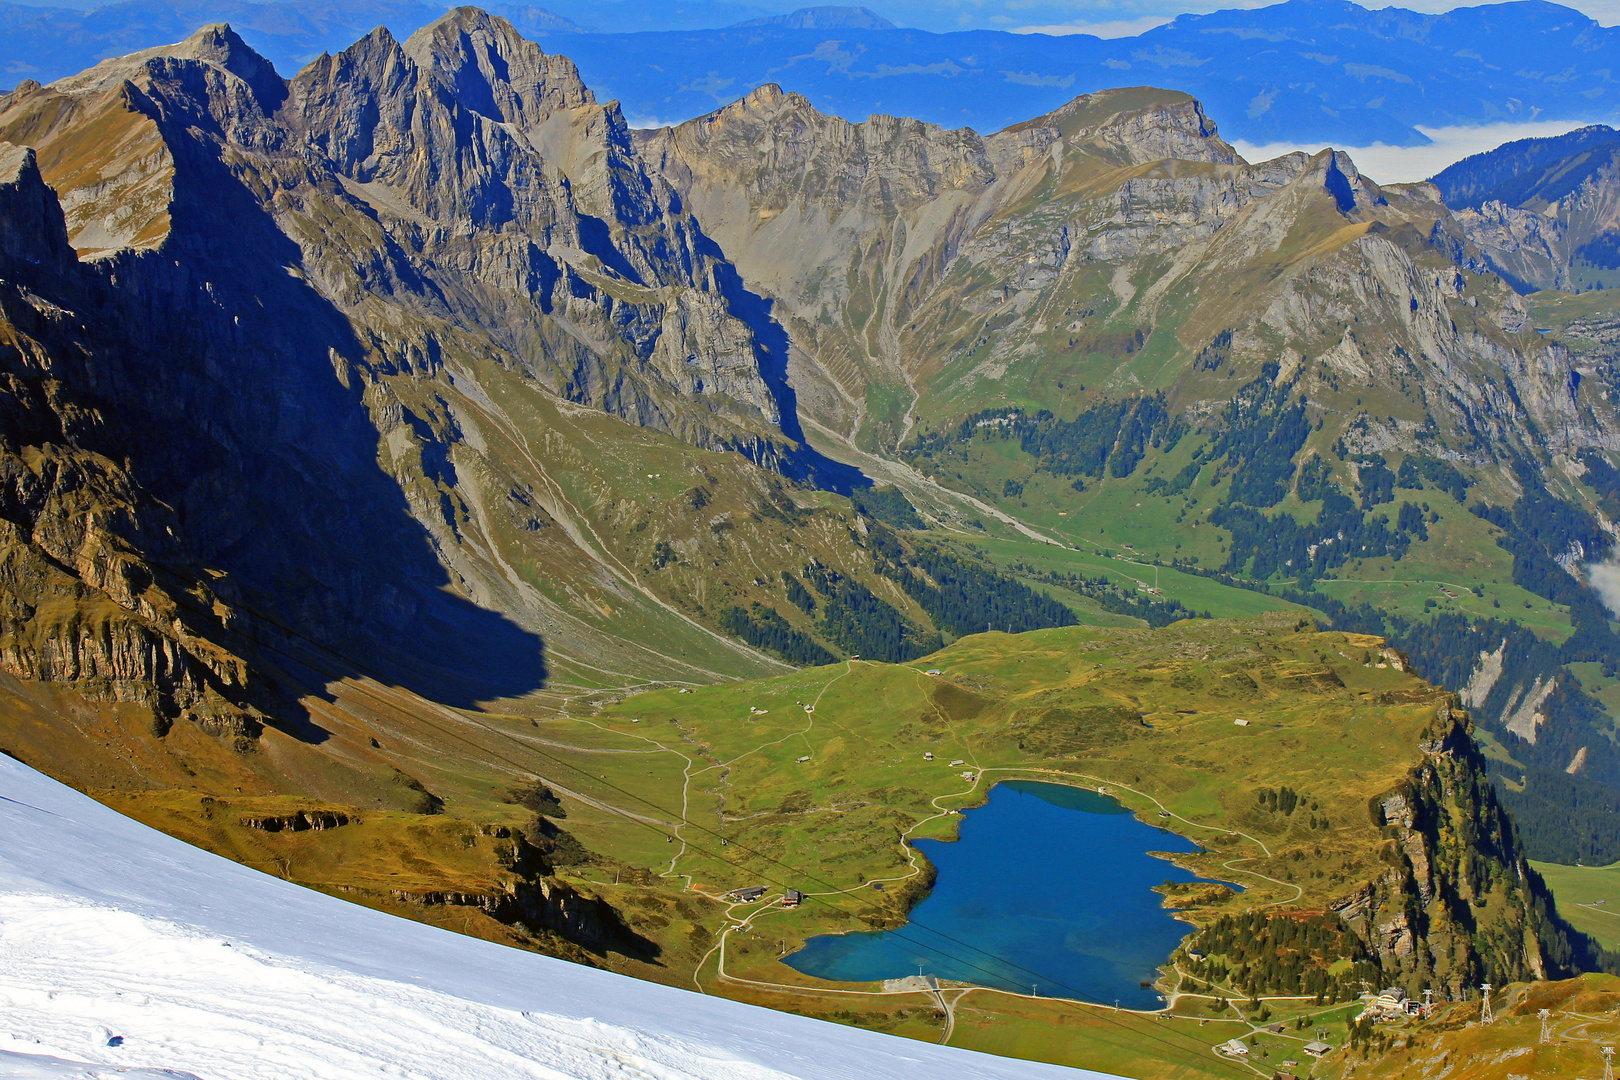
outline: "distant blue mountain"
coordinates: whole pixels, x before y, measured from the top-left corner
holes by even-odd
[[[1260,142],[1307,140],[1344,145],[1419,145],[1427,141],[1415,128],[1539,119],[1606,120],[1620,117],[1620,29],[1604,28],[1572,8],[1531,0],[1429,15],[1393,8],[1374,12],[1344,0],[1291,0],[1271,7],[1184,17],[1134,38],[1057,37],[982,31],[936,34],[913,30],[823,32],[767,27],[638,34],[595,34],[573,41],[541,40],[571,56],[597,91],[620,98],[631,117],[678,120],[705,113],[767,81],[805,94],[821,110],[858,120],[879,111],[989,132],[1044,112],[1080,93],[1121,85],[1149,84],[1184,90],[1201,98],[1227,137]]]
[[[818,6],[798,9],[790,13],[751,19],[733,24],[733,28],[772,27],[803,30],[834,30],[841,29],[890,30],[899,29],[894,23],[864,7],[836,6]]]
[[[1417,127],[1547,119],[1620,121],[1620,29],[1604,28],[1573,9],[1534,0],[1424,14],[1394,8],[1372,11],[1344,0],[1295,0],[1265,8],[1186,16],[1134,38],[1027,35],[985,30],[945,33],[886,27],[880,15],[823,8],[780,19],[785,3],[746,4],[719,0],[556,0],[545,7],[489,3],[549,50],[571,56],[600,97],[618,97],[633,122],[678,121],[708,112],[768,81],[806,95],[819,109],[858,121],[877,111],[989,132],[1050,110],[1078,94],[1112,86],[1149,84],[1185,90],[1201,98],[1227,137],[1260,142],[1296,140],[1347,145],[1424,143]],[[340,48],[380,23],[402,37],[439,14],[444,7],[414,0],[301,0],[259,4],[241,0],[129,0],[90,12],[0,4],[0,85],[31,77],[45,82],[77,71],[102,58],[178,39],[205,22],[227,21],[289,76],[320,51]],[[712,29],[646,30],[643,26],[749,22]]]

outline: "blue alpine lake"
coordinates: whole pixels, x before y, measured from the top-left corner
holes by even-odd
[[[1128,1008],[1151,1009],[1162,1006],[1157,991],[1145,987],[1190,928],[1172,917],[1152,888],[1166,881],[1192,882],[1205,880],[1147,852],[1191,853],[1200,849],[1186,839],[1138,820],[1115,800],[1086,789],[1029,781],[1007,781],[993,787],[986,805],[964,812],[957,842],[919,840],[918,847],[937,869],[936,885],[900,930],[816,936],[784,961],[802,973],[832,981],[875,981],[923,974],[1020,992],[1120,1004]]]

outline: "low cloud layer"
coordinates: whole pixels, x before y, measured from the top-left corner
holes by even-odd
[[[1425,180],[1461,159],[1517,139],[1554,136],[1574,130],[1594,121],[1559,120],[1440,128],[1418,128],[1431,141],[1429,145],[1414,147],[1396,147],[1379,144],[1364,147],[1340,146],[1334,148],[1348,153],[1362,173],[1379,183],[1399,183]],[[1259,145],[1238,140],[1233,145],[1250,162],[1260,162],[1297,150],[1314,153],[1324,148],[1318,144],[1282,142]]]
[[[1620,563],[1611,562],[1588,564],[1586,567],[1587,579],[1604,604],[1615,616],[1620,617]]]

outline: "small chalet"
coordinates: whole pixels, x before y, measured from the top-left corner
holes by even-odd
[[[786,889],[780,905],[787,908],[795,908],[801,905],[806,898],[806,894],[799,890],[793,889]]]
[[[752,903],[757,901],[767,893],[766,887],[754,886],[735,889],[726,894],[726,898],[742,903]]]
[[[1249,1053],[1249,1048],[1239,1039],[1234,1038],[1219,1047],[1219,1051],[1224,1054],[1231,1057],[1246,1057]]]
[[[1304,1048],[1304,1052],[1311,1057],[1320,1058],[1331,1052],[1332,1048],[1330,1044],[1318,1040],[1306,1044]]]

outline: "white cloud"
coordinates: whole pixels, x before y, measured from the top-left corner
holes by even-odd
[[[1620,565],[1612,562],[1590,564],[1586,567],[1588,582],[1606,606],[1616,615],[1620,617]]]
[[[1362,172],[1375,181],[1382,183],[1423,181],[1463,158],[1513,140],[1562,134],[1596,121],[1561,120],[1438,128],[1417,128],[1432,141],[1425,146],[1399,147],[1376,144],[1369,146],[1339,146],[1334,148],[1347,152]],[[1324,148],[1321,143],[1281,142],[1260,145],[1238,140],[1233,145],[1249,162],[1264,161],[1298,149],[1312,153]]]

